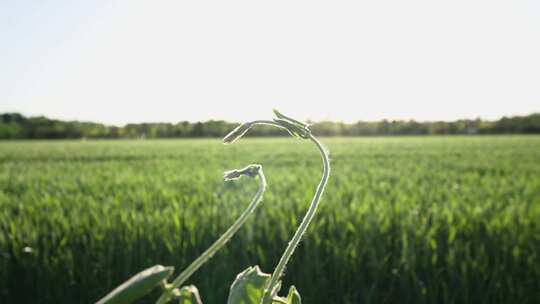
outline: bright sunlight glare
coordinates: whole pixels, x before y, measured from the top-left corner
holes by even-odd
[[[537,1],[491,1],[477,0],[439,1],[415,0],[409,1],[388,0],[382,1],[55,1],[1,1],[0,6],[0,112],[14,111],[29,115],[45,115],[52,118],[86,120],[115,124],[131,122],[223,119],[231,121],[240,121],[257,117],[266,118],[274,106],[301,119],[346,121],[390,119],[448,120],[463,118],[497,119],[504,115],[528,114],[540,110],[540,5]]]

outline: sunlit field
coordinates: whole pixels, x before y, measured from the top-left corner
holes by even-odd
[[[131,275],[154,264],[173,265],[177,271],[189,264],[227,228],[247,205],[257,189],[257,182],[249,179],[227,182],[222,181],[222,171],[256,163],[263,165],[269,185],[261,206],[226,247],[188,281],[199,286],[204,303],[225,303],[229,287],[237,274],[249,265],[259,264],[265,272],[271,272],[307,208],[321,174],[320,156],[312,144],[289,138],[243,139],[231,147],[222,145],[220,140],[17,141],[0,143],[0,303],[93,303]],[[332,174],[318,214],[289,265],[284,278],[284,286],[296,285],[306,304],[339,303],[540,303],[540,136],[321,138],[331,153]]]

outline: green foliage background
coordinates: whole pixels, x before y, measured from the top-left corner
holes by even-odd
[[[229,244],[187,282],[198,286],[205,303],[224,303],[230,286],[236,275],[248,266],[259,264],[264,272],[271,272],[307,208],[321,174],[319,153],[307,142],[287,138],[243,140],[231,146],[223,146],[219,140],[67,141],[0,142],[0,295],[3,303],[91,303],[130,276],[154,264],[174,265],[178,270],[188,264],[224,231],[249,202],[257,187],[256,181],[222,182],[222,171],[255,163],[263,164],[269,185],[262,205]],[[329,303],[539,303],[540,297],[540,136],[487,136],[478,137],[339,138],[321,139],[331,151],[332,175],[318,214],[288,267],[283,286],[296,285],[306,304]]]
[[[212,120],[204,122],[192,122],[184,121],[176,123],[148,123],[128,124],[124,126],[108,126],[100,123],[73,121],[64,121],[40,117],[26,117],[17,113],[5,113],[0,115],[0,139],[53,139],[84,138],[183,138],[222,137],[239,124],[218,120]],[[437,135],[460,134],[540,134],[540,113],[524,116],[504,117],[495,121],[489,121],[478,119],[466,119],[449,122],[439,121],[428,122],[385,120],[374,122],[359,121],[355,123],[349,123],[326,121],[313,123],[310,129],[319,136],[365,136],[388,135]],[[279,130],[269,126],[260,126],[249,132],[249,136],[278,136],[285,134]]]

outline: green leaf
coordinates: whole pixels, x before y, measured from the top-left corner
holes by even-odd
[[[138,273],[112,291],[95,304],[129,304],[149,293],[154,288],[159,285],[165,280],[172,275],[175,267],[165,267],[161,265],[156,265]]]
[[[264,292],[264,290],[270,279],[271,275],[261,272],[258,266],[251,267],[251,266],[238,275],[231,286],[227,304],[258,304],[261,302]]]
[[[290,286],[289,292],[287,298],[279,297],[277,296],[272,299],[272,304],[301,304],[301,299],[300,295],[294,286]]]
[[[202,304],[198,289],[193,285],[188,285],[190,286],[185,286],[180,289],[175,297],[179,298],[179,304]]]

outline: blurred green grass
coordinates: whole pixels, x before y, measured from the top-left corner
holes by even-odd
[[[258,264],[267,272],[271,272],[305,211],[320,177],[322,167],[318,153],[310,143],[288,138],[256,139],[243,140],[226,147],[217,139],[200,140],[28,141],[0,142],[0,295],[3,303],[91,303],[136,272],[155,264],[174,265],[179,272],[224,231],[249,202],[257,187],[256,181],[245,179],[228,183],[221,181],[222,171],[256,163],[263,165],[269,184],[263,203],[256,213],[224,249],[188,281],[200,287],[204,303],[223,303],[236,274],[248,266]],[[331,152],[332,174],[318,214],[291,262],[284,278],[284,287],[294,283],[307,303],[540,303],[540,136],[535,136],[322,138]]]

